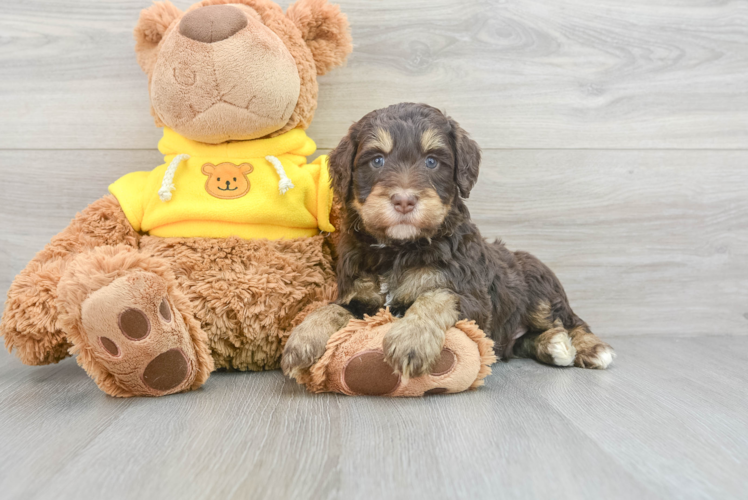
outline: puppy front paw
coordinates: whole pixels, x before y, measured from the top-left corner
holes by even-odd
[[[301,381],[299,377],[318,360],[324,354],[327,342],[332,334],[347,324],[352,316],[347,310],[336,304],[329,304],[310,313],[292,332],[287,342],[282,355],[281,367],[285,375]]]
[[[430,373],[436,363],[440,359],[445,333],[430,323],[405,318],[396,322],[385,336],[383,342],[383,348],[386,362],[397,372],[401,374],[406,378],[419,376]]]
[[[300,375],[314,364],[324,354],[328,337],[325,335],[318,335],[302,322],[291,334],[287,342],[282,355],[281,364],[282,371],[285,375],[298,380]]]

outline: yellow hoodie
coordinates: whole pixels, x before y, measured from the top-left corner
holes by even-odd
[[[244,141],[235,141],[214,145],[189,140],[166,128],[158,150],[164,155],[165,163],[150,172],[131,172],[109,186],[109,190],[118,200],[129,222],[138,231],[161,237],[197,237],[220,238],[228,237],[280,239],[313,236],[322,231],[335,231],[329,220],[332,198],[326,156],[321,156],[308,165],[305,157],[315,152],[316,144],[300,129],[295,129],[274,138]]]

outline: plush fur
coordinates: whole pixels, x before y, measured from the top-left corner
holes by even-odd
[[[199,388],[215,368],[259,370],[276,368],[288,334],[310,312],[337,297],[330,240],[326,235],[280,241],[194,238],[156,238],[133,230],[115,196],[106,196],[88,206],[30,262],[12,283],[0,326],[6,347],[25,363],[35,365],[54,363],[72,354],[103,390],[113,396],[162,395]],[[179,33],[184,14],[167,1],[143,10],[135,32],[137,61],[148,76],[154,115],[158,124],[173,126],[189,139],[214,143],[239,138],[276,136],[293,128],[309,126],[316,106],[317,76],[342,63],[351,49],[347,20],[339,10],[320,0],[299,0],[286,14],[270,0],[204,0],[187,10],[193,14],[186,32],[199,39],[200,23],[224,19],[233,25],[214,30],[224,38],[216,43],[199,41]],[[200,121],[189,115],[194,109],[212,106],[219,90],[235,111]],[[264,116],[261,108],[281,96],[287,104],[282,116]],[[198,9],[226,3],[234,4],[207,16]],[[254,95],[260,107],[237,101]]]
[[[460,319],[472,319],[495,341],[498,353],[505,358],[515,355],[531,356],[546,363],[605,369],[613,359],[613,350],[591,332],[586,324],[572,311],[560,281],[549,268],[527,252],[511,252],[500,242],[487,243],[471,220],[465,201],[477,180],[480,162],[480,148],[456,122],[428,105],[403,103],[372,112],[351,127],[348,134],[330,155],[331,176],[343,208],[337,267],[339,304],[355,315],[373,314],[385,304],[404,317],[392,327],[383,340],[386,360],[397,371],[407,376],[428,373],[437,360],[445,329]],[[323,352],[309,347],[320,343],[310,342],[308,330],[302,340],[292,333],[284,354],[284,370],[289,374],[312,365]],[[326,340],[334,332],[333,327],[317,324],[315,334]]]

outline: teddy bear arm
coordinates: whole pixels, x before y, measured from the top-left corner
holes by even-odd
[[[71,346],[58,320],[57,287],[68,264],[78,255],[91,249],[102,246],[126,245],[134,248],[138,248],[139,236],[129,223],[115,197],[108,195],[94,202],[76,216],[66,228],[52,239],[29,263],[16,277],[10,287],[0,327],[0,333],[4,338],[6,349],[15,350],[18,356],[26,365],[41,365],[55,363],[69,356],[68,350]]]

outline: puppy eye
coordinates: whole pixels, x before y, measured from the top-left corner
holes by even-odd
[[[385,164],[385,160],[383,156],[382,157],[381,155],[376,157],[370,161],[370,165],[375,168],[380,168]]]
[[[438,162],[435,158],[431,157],[427,157],[425,161],[425,165],[430,169],[433,169],[437,167],[438,163]]]

